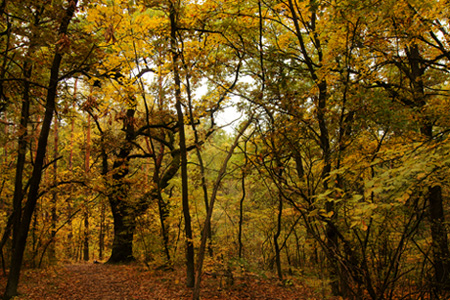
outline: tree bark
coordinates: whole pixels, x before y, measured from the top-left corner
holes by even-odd
[[[158,190],[156,197],[158,201],[158,205],[160,218],[161,226],[161,231],[163,239],[164,248],[164,252],[166,256],[168,265],[169,264],[171,264],[171,258],[169,248],[169,234],[168,229],[166,225],[166,220],[169,216],[169,211],[167,203],[166,203],[162,197],[160,190]]]
[[[105,205],[103,202],[99,205],[101,205],[100,212],[100,219],[99,238],[99,255],[98,257],[100,261],[103,260],[104,256],[105,240],[105,220],[106,218]]]
[[[242,195],[239,204],[239,217],[238,238],[238,248],[239,246],[238,252],[239,258],[242,258],[242,253],[243,247],[242,236],[243,220],[244,202],[246,197],[245,178],[245,171],[242,171],[241,185],[242,191]],[[247,155],[246,157],[246,162],[244,168],[246,168],[247,162]]]
[[[114,174],[113,175],[114,187],[113,191],[108,197],[114,221],[114,237],[111,256],[107,263],[126,263],[135,260],[133,254],[133,239],[134,235],[136,214],[140,209],[127,202],[129,186],[122,181],[129,173],[129,155],[132,150],[135,137],[134,119],[135,109],[128,109],[124,122],[124,127],[126,135],[126,139],[119,152],[118,156],[114,162],[113,167]]]
[[[281,195],[280,195],[278,200],[279,200],[278,210],[277,225],[277,230],[274,236],[274,237],[275,259],[278,277],[278,278],[281,282],[283,279],[283,275],[281,265],[281,250],[279,246],[278,239],[281,233],[282,213],[283,207],[283,203]]]
[[[113,216],[114,224],[114,236],[111,255],[108,261],[108,263],[112,264],[117,263],[126,263],[134,261],[135,259],[133,255],[133,241],[136,225],[134,213],[132,212],[133,208],[130,208],[124,203],[114,198],[110,199],[110,203]]]
[[[52,264],[56,262],[56,231],[58,218],[57,211],[57,207],[58,195],[56,189],[52,192],[51,211],[51,233],[50,237],[51,241],[49,247],[49,259]],[[54,150],[53,157],[54,161],[53,166],[53,183],[56,187],[57,181],[57,169],[58,149],[58,121],[55,117],[54,126]]]
[[[17,239],[17,236],[21,223],[22,203],[24,195],[23,186],[23,173],[26,159],[28,128],[27,130],[29,119],[30,101],[30,83],[28,80],[31,76],[32,68],[27,62],[24,65],[24,76],[27,80],[25,80],[24,85],[23,99],[21,113],[20,125],[19,129],[21,133],[18,140],[18,150],[16,166],[15,182],[13,200],[12,226],[13,230],[13,239]],[[4,234],[8,233],[8,229],[7,227]],[[12,252],[15,251],[13,247]]]
[[[89,236],[89,214],[87,206],[87,201],[85,201],[84,214],[83,213],[84,220],[84,224],[83,243],[83,260],[85,261],[89,261]]]
[[[440,185],[429,187],[429,193],[428,197],[429,201],[429,211],[431,227],[432,242],[433,264],[435,272],[435,277],[436,287],[439,289],[446,288],[450,288],[450,253],[448,245],[447,231],[445,225],[444,212],[442,202],[442,189]]]

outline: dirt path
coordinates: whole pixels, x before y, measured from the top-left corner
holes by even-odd
[[[63,300],[67,299],[76,300],[109,300],[158,299],[164,300],[177,299],[191,299],[192,291],[184,286],[182,271],[151,271],[144,267],[136,265],[122,266],[95,264],[81,264],[75,265],[60,266],[43,270],[28,270],[23,273],[19,290],[21,295],[15,299],[31,300],[52,299]],[[202,299],[272,299],[276,300],[287,299],[292,300],[323,299],[323,296],[315,295],[308,289],[303,286],[295,285],[288,287],[281,286],[272,280],[264,280],[255,278],[237,279],[232,287],[221,289],[217,280],[206,276],[202,290]],[[5,284],[5,278],[1,278],[0,283],[3,292]]]

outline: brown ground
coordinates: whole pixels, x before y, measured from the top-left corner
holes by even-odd
[[[78,300],[85,299],[114,300],[149,299],[192,299],[192,290],[185,287],[183,279],[184,275],[183,271],[154,271],[140,265],[127,265],[79,264],[75,265],[60,266],[41,270],[24,270],[19,288],[20,296],[15,300],[53,299],[63,300],[67,299]],[[290,281],[291,286],[283,286],[273,279],[262,279],[255,276],[244,276],[235,279],[233,286],[221,288],[219,284],[220,279],[206,275],[203,279],[201,299],[222,299],[226,300],[245,299],[272,299],[276,300],[287,299],[291,300],[298,299],[324,299],[323,295],[314,294],[310,289],[301,284]],[[0,281],[0,286],[3,292],[7,278],[3,277]]]

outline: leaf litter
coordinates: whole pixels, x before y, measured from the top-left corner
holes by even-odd
[[[173,271],[153,270],[139,264],[121,265],[97,264],[73,264],[56,266],[43,269],[28,269],[23,272],[19,287],[19,296],[13,299],[18,300],[39,300],[43,299],[52,300],[121,300],[150,299],[155,300],[192,299],[192,290],[184,285],[184,270],[178,269]],[[223,287],[220,279],[209,275],[203,275],[201,299],[206,300],[212,299],[235,300],[239,299],[290,300],[313,300],[324,299],[325,295],[317,293],[309,287],[294,278],[287,287],[274,278],[263,278],[254,275],[236,277],[233,286]],[[6,284],[6,277],[1,277],[0,285],[3,291]],[[331,296],[326,299],[333,299]]]

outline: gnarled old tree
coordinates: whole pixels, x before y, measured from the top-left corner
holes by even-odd
[[[136,219],[147,211],[148,207],[156,201],[161,207],[162,226],[164,226],[164,217],[167,213],[161,193],[168,186],[170,181],[176,174],[180,166],[180,151],[174,146],[175,141],[176,127],[171,115],[161,110],[156,110],[156,115],[142,114],[138,117],[139,111],[135,105],[125,110],[119,110],[115,116],[108,116],[122,122],[122,128],[117,130],[101,121],[103,110],[114,111],[115,103],[101,104],[97,97],[108,97],[100,91],[95,96],[88,96],[90,102],[85,104],[84,109],[94,118],[99,137],[99,154],[102,163],[101,172],[105,188],[103,192],[108,198],[114,222],[114,237],[111,256],[107,262],[112,263],[122,263],[134,260],[133,251],[133,239],[136,227]],[[140,161],[152,158],[154,162],[151,179],[147,189],[137,192],[134,186],[139,180],[136,176],[136,171],[140,169]],[[133,95],[132,103],[138,103]],[[169,260],[168,252],[166,248],[167,259]],[[147,101],[144,96],[142,101]],[[161,123],[150,123],[152,121]]]
[[[166,145],[170,148],[171,161],[168,168],[161,174],[157,174],[160,170],[160,166],[155,166],[153,178],[161,179],[146,193],[138,199],[130,199],[129,192],[132,187],[125,181],[130,175],[130,160],[135,157],[132,153],[136,140],[138,136],[134,126],[134,109],[128,109],[123,121],[124,122],[125,138],[114,160],[112,168],[112,177],[111,188],[108,197],[114,220],[114,238],[111,256],[108,261],[109,263],[126,262],[134,259],[132,249],[133,237],[136,225],[136,218],[146,212],[152,201],[163,201],[161,198],[161,191],[167,187],[170,179],[174,177],[180,166],[180,152],[169,141]],[[148,153],[147,156],[155,156],[155,153]],[[166,135],[169,136],[173,135],[173,133]]]
[[[227,95],[236,82],[228,83],[226,70],[232,70],[237,79],[236,66],[227,61],[225,66],[216,48],[224,46],[216,39],[208,39],[209,35],[222,35],[218,30],[204,28],[207,24],[195,18],[195,25],[185,14],[187,3],[180,1],[160,1],[133,5],[122,3],[113,3],[109,6],[100,6],[90,11],[88,18],[90,25],[89,30],[104,32],[104,45],[108,49],[105,60],[99,64],[95,74],[88,72],[92,82],[103,78],[116,79],[98,89],[94,89],[95,99],[109,98],[121,113],[114,119],[123,121],[122,132],[114,146],[120,146],[115,151],[107,142],[110,130],[106,130],[101,122],[97,122],[97,127],[105,148],[102,155],[113,161],[113,166],[104,175],[110,179],[108,196],[114,217],[115,235],[112,255],[109,261],[114,262],[126,261],[132,259],[131,243],[135,225],[135,218],[144,212],[152,201],[158,201],[164,234],[164,219],[167,214],[163,191],[181,166],[182,167],[183,189],[183,206],[187,244],[193,243],[190,231],[189,209],[187,185],[187,151],[198,149],[215,130],[214,114],[219,110]],[[152,172],[153,188],[137,198],[131,199],[133,169],[141,158],[149,158],[153,160]],[[218,88],[210,90],[208,95],[199,100],[193,99],[194,91],[202,85],[199,80],[208,68],[212,69],[211,83]],[[190,108],[189,118],[196,133],[195,145],[188,144],[184,137],[186,119],[184,106]],[[190,277],[187,284],[193,286],[193,247],[188,245]],[[204,20],[208,20],[208,11],[203,15],[202,6],[194,3],[188,8]],[[142,25],[138,31],[133,25],[137,19]],[[97,114],[106,109],[98,104]],[[169,251],[165,249],[166,255],[169,260]],[[164,239],[167,249],[167,235]],[[222,34],[223,42],[227,39]],[[100,103],[105,100],[95,100]],[[199,53],[199,45],[202,49]]]

